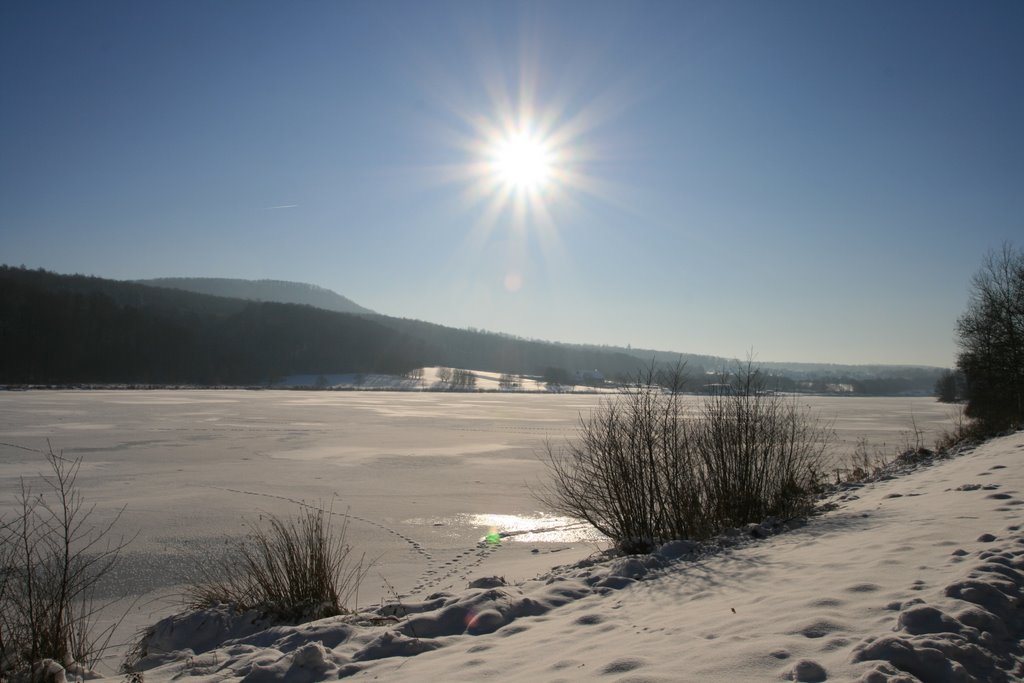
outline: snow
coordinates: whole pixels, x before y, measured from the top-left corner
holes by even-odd
[[[833,498],[838,508],[784,533],[772,524],[741,530],[711,549],[677,541],[647,558],[608,558],[594,553],[608,545],[580,533],[579,525],[540,509],[529,490],[544,473],[535,453],[546,438],[556,443],[573,435],[577,418],[601,399],[584,395],[251,391],[55,391],[0,393],[0,440],[36,448],[53,438],[54,447],[85,458],[79,484],[101,518],[127,505],[118,530],[134,540],[108,592],[136,599],[125,629],[161,624],[145,661],[145,680],[250,678],[316,680],[347,675],[385,680],[786,680],[854,680],[887,663],[924,674],[923,680],[956,680],[961,666],[977,680],[1000,680],[998,672],[1020,665],[1020,654],[1002,639],[1019,633],[1021,538],[1017,522],[1024,437],[1015,435],[906,476],[846,489]],[[270,625],[253,615],[232,615],[227,608],[166,619],[183,611],[178,595],[196,559],[221,552],[264,513],[291,514],[298,504],[330,503],[351,515],[350,542],[378,562],[359,595],[359,614],[302,625]],[[948,422],[945,408],[928,399],[807,398],[810,407],[835,420],[842,448],[864,435],[877,444],[902,441],[911,415],[932,440]],[[38,472],[38,463],[22,451],[4,450],[0,478],[5,491],[15,491],[17,477]],[[493,526],[501,533],[501,544],[479,543]]]
[[[761,541],[741,533],[707,546],[675,541],[652,555],[610,558],[598,556],[554,569],[534,579],[512,584],[500,577],[478,576],[459,590],[434,593],[419,600],[393,601],[359,613],[305,624],[267,627],[255,614],[234,615],[225,607],[171,617],[157,624],[140,665],[147,681],[177,680],[312,681],[351,677],[356,680],[556,680],[735,681],[740,680],[1019,681],[1024,669],[1020,639],[1024,620],[1020,612],[1024,579],[1024,539],[1018,506],[1024,503],[1024,432],[904,475],[842,490],[830,498],[836,509]]]

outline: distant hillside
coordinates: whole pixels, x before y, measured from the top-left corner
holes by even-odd
[[[457,329],[423,321],[376,315],[368,318],[395,331],[421,340],[437,354],[435,365],[539,376],[553,373],[572,376],[597,371],[606,378],[628,381],[650,364],[652,357],[640,359],[630,355],[601,348],[526,339],[498,333],[467,329]],[[658,359],[666,362],[675,359],[667,357]]]
[[[222,278],[158,278],[135,281],[140,284],[177,289],[216,296],[257,301],[297,304],[301,304],[336,312],[358,314],[370,314],[374,312],[359,305],[347,298],[330,290],[311,284],[274,280],[253,280]]]
[[[0,384],[127,383],[241,385],[265,383],[283,376],[352,373],[401,374],[416,367],[439,366],[556,378],[558,382],[616,380],[629,381],[656,361],[661,368],[682,358],[692,379],[689,387],[698,389],[708,382],[707,374],[734,367],[734,361],[718,357],[614,347],[556,343],[374,314],[357,315],[318,308],[310,304],[282,303],[215,296],[182,289],[0,266]],[[931,394],[941,368],[763,363],[768,385],[781,390],[873,395]],[[322,292],[333,302],[344,298],[308,284],[270,282],[263,290],[242,289],[249,294],[291,291]],[[229,280],[162,279],[146,283],[245,282]]]
[[[413,368],[438,365],[536,375],[557,371],[562,378],[595,370],[608,378],[633,376],[646,363],[628,355],[554,343],[523,340],[499,334],[449,328],[434,324],[375,315],[353,315],[302,305],[228,298],[147,284],[2,266],[0,270],[0,383],[20,384],[99,383],[130,383],[257,384],[287,375],[350,373],[401,374]]]
[[[250,385],[289,375],[355,372],[397,374],[428,365],[437,354],[418,341],[363,317],[300,305],[249,301],[212,296],[179,290],[77,275],[72,276],[0,266],[0,384],[135,383],[222,385]]]
[[[906,380],[906,386],[899,391],[930,390],[945,368],[916,365],[860,365],[823,363],[760,361],[755,357],[754,362],[763,372],[793,380],[805,380],[809,382],[824,380],[833,383],[860,383],[865,386],[877,381]],[[686,362],[689,368],[702,368],[709,372],[717,372],[734,368],[736,363],[746,359],[732,359],[715,356],[610,346],[590,347],[608,352],[624,353],[641,360],[656,358],[664,360],[680,359]]]

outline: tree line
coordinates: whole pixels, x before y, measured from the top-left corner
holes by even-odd
[[[423,341],[400,334],[366,318],[299,305],[233,300],[106,280],[4,267],[0,268],[0,382],[10,384],[113,383],[156,384],[245,385],[262,383],[291,374],[361,372],[400,374],[429,363],[434,355]]]
[[[958,320],[956,330],[960,351],[956,362],[961,378],[959,388],[955,374],[951,384],[948,378],[939,388],[945,391],[960,391],[966,400],[965,414],[974,421],[974,427],[985,435],[1024,426],[1024,253],[1009,243],[998,250],[989,252],[972,280],[968,308]]]
[[[239,385],[266,383],[286,375],[360,373],[403,374],[417,367],[442,366],[538,377],[555,387],[625,382],[653,364],[666,370],[680,356],[673,354],[639,356],[637,350],[536,341],[483,331],[462,330],[420,321],[370,314],[346,314],[295,304],[247,301],[131,282],[0,266],[0,384],[113,383]],[[885,368],[871,377],[770,368],[766,374],[772,388],[782,391],[829,391],[837,386],[850,387],[853,394],[880,395],[930,391],[941,371],[933,368]],[[686,355],[693,377],[716,373],[726,360]]]

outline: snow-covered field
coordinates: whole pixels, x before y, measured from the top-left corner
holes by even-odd
[[[71,391],[0,393],[0,441],[35,448],[46,445],[86,458],[78,483],[102,516],[127,506],[118,529],[135,537],[109,590],[138,599],[124,630],[147,625],[180,609],[178,594],[199,557],[219,552],[265,513],[291,514],[301,500],[351,513],[350,541],[377,561],[359,596],[360,607],[393,600],[392,586],[407,609],[424,609],[417,618],[373,625],[327,624],[322,647],[304,644],[306,630],[252,636],[250,645],[216,650],[146,673],[147,680],[202,673],[214,662],[224,675],[274,676],[299,661],[332,677],[349,665],[390,680],[469,680],[483,677],[540,680],[635,676],[669,680],[761,680],[780,676],[802,658],[814,659],[840,680],[871,667],[849,663],[851,649],[865,636],[888,634],[900,613],[885,604],[942,590],[977,558],[982,532],[1005,538],[1008,502],[984,496],[1017,490],[1013,466],[997,471],[970,464],[987,453],[993,465],[1020,455],[1015,446],[1000,444],[905,479],[872,485],[812,525],[752,546],[656,569],[652,580],[629,584],[640,569],[633,563],[613,570],[602,564],[560,572],[552,584],[528,581],[556,565],[572,565],[606,545],[571,520],[554,519],[534,501],[529,489],[544,473],[535,455],[546,438],[557,442],[574,434],[577,417],[597,404],[598,396],[555,395],[249,391]],[[912,417],[930,440],[948,424],[948,408],[927,399],[809,398],[808,405],[836,423],[841,449],[849,450],[861,435],[891,451],[907,440]],[[20,477],[39,471],[40,460],[23,451],[1,448],[0,481],[9,503]],[[427,655],[397,660],[383,656],[438,643],[447,646]],[[988,482],[1000,484],[999,490],[955,492],[932,489]],[[506,584],[467,590],[472,579],[503,576]],[[491,527],[507,535],[499,546],[478,543]],[[948,552],[961,546],[969,554],[958,564]],[[462,631],[489,631],[510,621],[492,635],[464,636]],[[276,648],[254,656],[253,646]],[[169,644],[183,646],[179,631]]]

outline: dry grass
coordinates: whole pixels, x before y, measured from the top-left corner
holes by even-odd
[[[836,484],[847,482],[860,482],[872,477],[877,476],[890,464],[895,456],[889,457],[884,450],[884,444],[880,447],[871,444],[867,437],[862,436],[858,440],[853,452],[841,460],[835,470]]]
[[[202,608],[224,603],[233,605],[240,610],[256,609],[291,621],[312,620],[345,613],[358,596],[358,589],[369,568],[364,556],[354,557],[351,546],[346,542],[348,516],[337,530],[332,527],[333,511],[305,506],[296,517],[287,519],[270,516],[266,525],[258,527],[235,551],[212,566],[201,569],[205,578],[188,592],[190,607]]]

